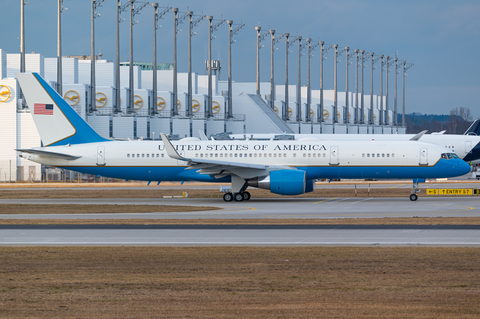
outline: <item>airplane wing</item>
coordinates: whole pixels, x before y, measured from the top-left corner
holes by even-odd
[[[28,153],[43,156],[49,157],[53,157],[68,160],[74,160],[82,157],[80,156],[76,156],[62,153],[58,153],[49,151],[30,149],[15,149],[18,151],[24,153]]]
[[[186,158],[178,154],[178,153],[173,146],[164,133],[161,133],[161,137],[165,146],[168,156],[174,159],[185,161],[189,168],[187,169],[198,169],[200,174],[207,174],[217,178],[233,175],[246,179],[268,175],[270,171],[290,169],[296,169],[290,166],[274,165],[268,165],[239,162],[233,162],[209,159]]]

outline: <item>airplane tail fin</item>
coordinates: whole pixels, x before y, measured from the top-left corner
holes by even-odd
[[[99,142],[108,140],[98,135],[88,123],[84,121],[60,95],[49,86],[41,76],[36,73],[18,73],[17,78],[21,87],[30,111],[44,146],[54,146],[70,144],[75,144]]]
[[[464,134],[465,135],[473,135],[480,136],[480,119],[476,119],[472,124],[467,130]]]

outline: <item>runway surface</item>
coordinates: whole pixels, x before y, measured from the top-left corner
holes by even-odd
[[[40,214],[32,215],[24,214],[0,215],[0,219],[203,219],[272,219],[272,225],[55,225],[0,225],[0,246],[83,246],[87,245],[108,246],[128,245],[139,246],[279,246],[434,246],[480,246],[480,225],[466,226],[430,225],[398,225],[394,226],[370,225],[275,225],[275,219],[298,218],[306,219],[319,218],[339,218],[434,217],[480,217],[480,196],[469,197],[420,197],[415,203],[406,198],[373,198],[369,197],[331,198],[254,198],[250,201],[226,203],[221,198],[199,199],[33,199],[26,200],[1,199],[0,204],[81,204],[98,205],[103,204],[132,205],[183,205],[220,207],[220,210],[197,212],[168,212],[125,214]],[[462,185],[429,184],[428,188],[478,188],[474,184]],[[411,188],[411,184],[382,185],[372,184],[371,187]],[[351,185],[336,185],[337,188],[354,187]]]
[[[7,199],[0,200],[0,204],[90,204],[95,205],[104,204],[163,205],[212,206],[221,208],[220,210],[193,212],[172,212],[121,214],[43,214],[32,215],[24,214],[0,215],[0,219],[132,219],[203,219],[220,218],[225,219],[254,218],[373,218],[396,217],[471,217],[480,216],[480,197],[421,197],[415,203],[406,198],[374,198],[370,197],[354,198],[280,198],[254,199],[249,201],[225,203],[221,198],[203,199],[51,199],[23,199],[19,200]]]
[[[316,225],[167,225],[121,225],[117,226],[107,225],[65,225],[57,226],[0,226],[0,242],[2,246],[147,246],[303,246],[456,246],[462,246],[469,247],[480,246],[480,226],[416,226],[340,225],[336,226]]]

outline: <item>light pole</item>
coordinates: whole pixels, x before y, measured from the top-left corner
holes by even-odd
[[[135,4],[136,0],[129,0],[130,4],[130,48],[129,71],[129,93],[128,98],[127,113],[131,114],[134,113],[134,75],[133,68],[134,64],[133,59],[133,26],[139,22],[134,20],[135,15],[139,14],[140,10],[144,8],[148,4],[146,3],[140,2],[138,8],[135,8]]]
[[[323,61],[327,60],[327,56],[326,58],[325,55],[332,47],[333,49],[333,45],[332,45],[325,49],[324,46],[324,41],[320,41],[321,48],[320,63],[320,107],[318,111],[317,112],[317,118],[318,122],[322,123],[323,121],[323,112],[324,108],[323,99]]]
[[[389,75],[388,77],[389,71],[389,67],[392,65],[393,61],[390,56],[386,56],[386,97],[385,116],[385,121],[386,125],[389,125],[388,113],[389,109]]]
[[[407,66],[406,63],[406,61],[402,61],[403,71],[403,87],[402,106],[402,126],[405,127],[405,78],[407,75],[406,71],[412,67],[415,64],[411,63]]]
[[[358,70],[359,54],[359,50],[357,49],[354,50],[356,58],[355,67],[355,105],[354,120],[354,124],[359,124],[358,115]]]
[[[398,122],[397,117],[397,83],[398,65],[398,59],[396,56],[394,59],[395,68],[394,89],[394,114],[393,125],[396,126],[397,126]]]
[[[311,37],[306,39],[307,43],[308,52],[307,55],[307,103],[305,113],[306,111],[305,120],[307,122],[312,122],[313,124],[313,120],[310,115],[311,105],[311,93],[310,72],[310,60],[312,56],[311,53],[320,43],[321,42],[318,42],[312,45],[311,41],[312,41]]]
[[[290,52],[289,49],[298,39],[299,38],[295,38],[291,43],[289,40],[289,33],[285,33],[286,43],[285,67],[285,102],[282,108],[282,119],[287,122],[290,118],[289,111],[289,97],[288,84],[289,86],[288,77],[288,56]]]
[[[271,85],[269,106],[273,109],[275,108],[274,103],[276,94],[275,92],[274,71],[274,51],[276,51],[275,44],[276,44],[286,35],[284,34],[283,34],[279,37],[275,38],[275,30],[270,30],[271,38],[271,76],[270,83]]]
[[[232,54],[231,45],[236,42],[236,41],[232,39],[234,35],[240,31],[245,25],[246,24],[236,25],[238,26],[234,29],[233,30],[233,25],[234,25],[232,20],[228,20],[227,23],[229,26],[229,35],[228,58],[228,94],[227,111],[226,118],[229,119],[233,118],[233,111],[232,88]]]
[[[207,16],[207,20],[209,20],[209,29],[208,52],[208,64],[207,62],[208,68],[208,98],[207,113],[206,111],[207,118],[209,118],[213,117],[212,101],[213,97],[212,90],[212,58],[211,41],[216,38],[213,34],[213,33],[219,26],[223,24],[226,20],[220,20],[215,24],[213,24],[213,16]],[[218,72],[216,75],[218,79]]]
[[[104,0],[92,0],[91,24],[91,80],[90,87],[91,101],[90,110],[89,108],[90,113],[96,111],[96,98],[95,69],[96,58],[95,53],[95,37],[94,22],[95,18],[102,16],[96,12],[96,9],[101,6]]]
[[[301,43],[302,38],[301,36],[297,36],[298,44],[298,77],[297,92],[296,113],[296,122],[301,122],[301,67],[302,41]],[[300,124],[299,126],[299,131],[300,129]]]
[[[257,57],[256,64],[257,62],[256,68],[257,72],[256,73],[256,94],[260,96],[260,50],[263,46],[261,43],[262,39],[263,40],[267,37],[269,33],[265,32],[262,36],[261,32],[261,28],[262,27],[258,26],[254,28],[257,32]]]
[[[120,97],[120,37],[119,24],[126,19],[121,18],[121,12],[125,11],[128,6],[128,2],[122,6],[121,0],[117,0],[116,21],[116,49],[115,72],[115,102],[113,110],[113,114],[121,112]]]
[[[192,52],[191,39],[197,33],[193,32],[193,28],[197,26],[202,20],[206,18],[206,16],[202,15],[194,21],[194,16],[192,11],[187,11],[187,15],[189,19],[188,52],[188,86],[187,99],[186,116],[191,118],[193,116],[192,103],[193,96],[192,79]]]
[[[58,0],[57,22],[57,93],[61,96],[63,96],[62,91],[62,61],[61,30],[61,13],[62,13],[68,10],[68,9],[63,7],[63,0]]]
[[[383,121],[384,116],[383,109],[384,108],[383,103],[383,69],[384,59],[384,55],[379,55],[380,61],[380,108],[379,123],[380,125],[384,125],[384,119]]]

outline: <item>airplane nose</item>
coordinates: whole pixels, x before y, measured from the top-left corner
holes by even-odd
[[[460,174],[463,175],[468,174],[471,170],[471,168],[469,164],[463,160],[458,160],[458,159],[456,160],[457,162],[455,166],[458,168]]]

